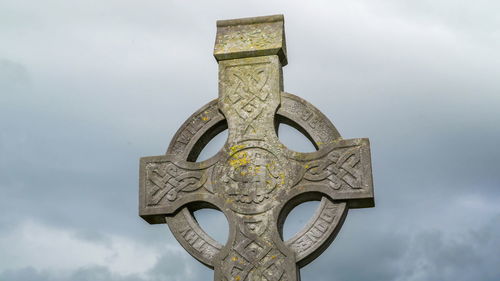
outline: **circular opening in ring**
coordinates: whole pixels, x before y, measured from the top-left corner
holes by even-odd
[[[287,241],[306,228],[306,226],[310,221],[313,217],[320,205],[320,201],[309,201],[301,203],[293,208],[290,212],[286,217],[283,225],[282,234],[283,241]]]
[[[226,216],[220,210],[212,208],[203,208],[192,212],[194,217],[198,224],[205,233],[220,244],[225,245],[228,239],[229,229],[229,225]]]
[[[201,162],[210,158],[217,154],[221,149],[224,145],[227,140],[228,136],[228,125],[226,120],[224,119],[212,127],[203,134],[195,144],[189,154],[187,161],[194,162]]]
[[[316,192],[306,192],[292,198],[284,204],[278,216],[277,226],[280,236],[285,243],[290,239],[295,238],[304,230],[306,229],[319,213],[321,200],[323,200],[323,195]],[[286,232],[285,229],[285,223],[286,225]]]
[[[281,143],[291,150],[299,152],[314,152],[318,150],[318,144],[315,143],[313,139],[300,125],[293,121],[283,116],[277,114],[276,117],[275,127],[276,133]]]

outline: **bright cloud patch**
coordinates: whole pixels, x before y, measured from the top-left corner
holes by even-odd
[[[112,272],[118,272],[122,274],[141,274],[153,267],[160,255],[160,251],[166,249],[156,249],[139,244],[127,238],[116,236],[106,236],[100,241],[93,241],[83,238],[77,233],[64,229],[55,228],[32,221],[28,221],[20,224],[0,237],[0,249],[2,249],[2,260],[0,264],[0,271],[8,269],[18,269],[28,267],[41,270],[47,270],[59,272],[65,272],[84,267],[103,266],[107,268]],[[175,252],[176,248],[167,250]]]

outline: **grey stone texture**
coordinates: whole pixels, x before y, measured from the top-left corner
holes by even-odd
[[[283,15],[218,21],[214,55],[219,64],[219,97],[198,110],[181,126],[168,147],[166,155],[140,158],[140,185],[139,208],[140,216],[151,224],[167,223],[175,237],[190,254],[204,264],[215,269],[215,281],[300,281],[299,268],[311,262],[325,250],[337,234],[350,208],[374,207],[374,200],[369,143],[368,139],[343,140],[335,127],[319,110],[301,98],[283,91],[282,67],[287,63]],[[214,208],[223,212],[229,223],[229,237],[226,245],[221,245],[204,232],[191,213],[199,208]],[[304,229],[285,242],[282,237],[283,224],[289,212],[298,204],[312,200],[320,200],[320,206]],[[278,123],[286,123],[298,129],[313,142],[318,150],[311,153],[302,153],[290,150],[281,143],[277,135]],[[199,153],[212,138],[226,128],[230,131],[225,145],[214,157],[201,162],[195,162]]]

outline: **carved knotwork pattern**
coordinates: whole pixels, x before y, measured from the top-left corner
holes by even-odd
[[[228,256],[223,262],[223,267],[226,273],[224,275],[224,281],[233,281],[237,280],[244,281],[252,281],[256,280],[269,281],[273,281],[288,280],[284,267],[285,258],[279,251],[274,250],[269,246],[259,252],[260,259],[250,262],[244,257],[235,252],[232,256]],[[254,247],[259,247],[253,240],[250,245]]]
[[[287,261],[287,257],[277,249],[277,247],[272,240],[272,234],[267,227],[269,223],[261,216],[255,216],[243,220],[243,226],[238,233],[232,247],[233,250],[223,259],[222,264],[224,274],[224,281],[252,281],[256,280],[267,281],[273,281],[288,280],[284,264],[287,262],[294,263],[293,259]]]
[[[304,179],[313,182],[328,181],[330,187],[336,190],[343,189],[358,189],[362,188],[362,173],[360,165],[360,146],[356,146],[354,147],[342,148],[334,150],[326,155],[323,159],[316,160],[309,162],[306,166],[306,171],[304,175]]]
[[[255,131],[257,127],[252,124],[261,114],[263,110],[267,107],[266,102],[270,94],[269,89],[266,88],[270,73],[268,63],[261,63],[259,64],[253,64],[236,66],[228,68],[228,80],[231,85],[228,90],[227,97],[236,114],[243,120],[244,125],[241,131],[245,133],[250,129]]]
[[[186,193],[195,191],[201,188],[206,181],[206,177],[204,171],[190,170],[182,168],[170,162],[164,163],[149,163],[146,167],[146,175],[147,179],[146,186],[147,197],[146,199],[149,206],[157,205],[165,198],[169,201],[173,201],[177,199],[179,193]]]

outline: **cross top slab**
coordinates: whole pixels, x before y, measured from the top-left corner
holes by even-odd
[[[283,91],[282,67],[287,64],[283,15],[218,21],[214,55],[219,64],[219,97],[203,107],[188,119],[173,138],[166,155],[140,158],[140,216],[151,224],[167,223],[175,237],[192,256],[215,270],[215,281],[285,281],[301,280],[298,268],[310,262],[328,247],[341,227],[349,208],[374,207],[369,139],[342,139],[332,123],[314,107],[305,101]],[[226,245],[221,245],[203,231],[192,215],[192,211],[206,207],[218,209],[224,213],[229,223],[229,237]],[[301,202],[320,200],[320,206],[305,228],[287,241],[282,240],[283,222],[290,211]],[[277,135],[278,123],[286,123],[295,127],[315,143],[318,151],[310,153],[301,153],[290,150],[281,143]],[[218,133],[227,128],[229,132],[226,144],[216,155],[206,161],[194,162],[206,143]]]

